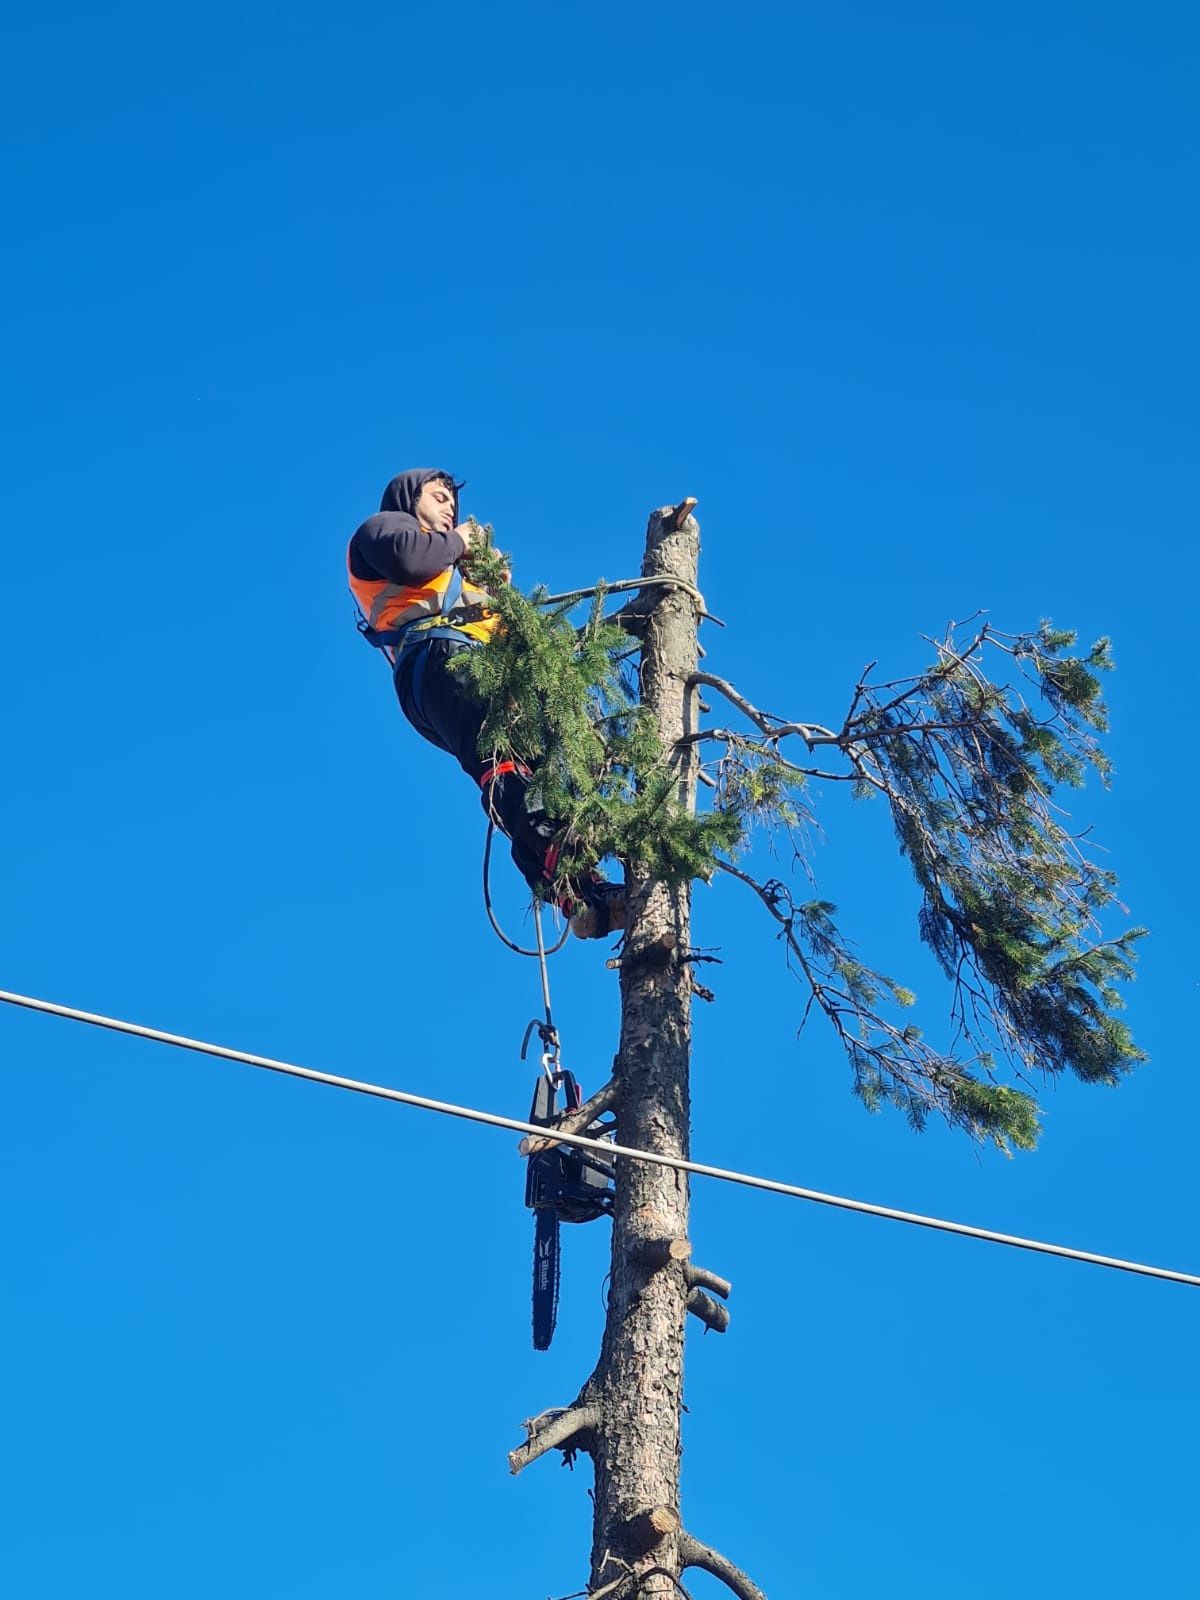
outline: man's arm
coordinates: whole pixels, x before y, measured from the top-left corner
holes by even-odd
[[[460,560],[470,546],[466,527],[445,533],[422,530],[414,517],[402,512],[376,513],[360,526],[351,540],[351,561],[357,577],[379,577],[397,584],[423,584]]]

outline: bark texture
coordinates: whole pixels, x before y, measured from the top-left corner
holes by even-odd
[[[617,1157],[608,1312],[599,1362],[574,1403],[526,1422],[527,1441],[508,1456],[515,1474],[551,1450],[591,1455],[595,1473],[592,1557],[588,1593],[595,1600],[638,1600],[684,1593],[677,1579],[688,1566],[703,1568],[721,1579],[741,1600],[763,1600],[761,1593],[726,1557],[691,1536],[679,1517],[684,1335],[688,1312],[719,1333],[727,1328],[730,1314],[717,1298],[729,1294],[728,1280],[690,1263],[688,1180],[685,1174]],[[630,874],[627,931],[621,956],[607,964],[618,969],[622,1001],[621,1035],[611,1082],[560,1131],[577,1131],[601,1111],[614,1110],[620,1143],[681,1158],[689,1155],[691,998],[697,988],[689,961],[691,885],[675,888]],[[698,618],[704,613],[696,583],[700,535],[689,503],[651,514],[642,575],[656,580],[629,609],[641,641],[641,701],[655,715],[665,759],[673,765],[680,805],[694,811],[696,782]],[[531,1139],[522,1151],[542,1146]]]
[[[654,1264],[661,1240],[687,1239],[689,1197],[687,1176],[641,1163],[622,1163],[617,1176],[608,1318],[599,1364],[584,1393],[588,1402],[599,1404],[601,1421],[591,1440],[595,1479],[591,1588],[602,1589],[624,1572],[633,1591],[638,1574],[647,1574],[639,1595],[674,1595],[671,1579],[650,1569],[680,1570],[678,1520],[684,1329],[689,1291],[683,1260]],[[689,944],[690,890],[634,879],[629,883],[631,912],[621,969],[622,1029],[614,1071],[619,1139],[632,1145],[685,1157],[689,1148],[690,968],[672,958]],[[689,724],[689,680],[697,665],[697,606],[689,592],[668,587],[657,593],[642,635],[641,699],[656,717],[664,751],[679,764],[679,798],[690,810],[694,805],[694,756],[690,745],[674,755]],[[650,516],[643,575],[675,577],[696,588],[699,528],[689,516],[678,529],[670,509]],[[663,1508],[676,1513],[676,1522],[648,1552],[644,1542],[645,1518]]]

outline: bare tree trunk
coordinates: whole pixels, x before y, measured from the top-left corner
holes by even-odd
[[[624,1571],[660,1567],[678,1573],[678,1517],[684,1326],[689,1288],[685,1263],[653,1248],[658,1241],[687,1239],[689,1194],[687,1176],[643,1163],[623,1163],[618,1169],[608,1316],[601,1356],[586,1397],[599,1401],[602,1420],[592,1447],[595,1475],[592,1587],[600,1590]],[[689,948],[690,889],[632,880],[631,912],[621,971],[622,1027],[615,1067],[620,1142],[686,1157],[689,1147],[690,967],[676,959]],[[686,590],[660,591],[642,634],[641,698],[656,717],[664,751],[671,759],[686,728],[685,695],[698,658],[696,605]],[[643,576],[672,576],[696,587],[700,529],[691,517],[677,530],[670,511],[650,516]],[[694,755],[685,746],[680,769],[680,800],[689,810],[695,807]],[[674,1593],[669,1578],[653,1575],[639,1591],[646,1596]],[[661,1537],[654,1541],[648,1515],[663,1508]]]
[[[688,1238],[689,1193],[686,1175],[642,1162],[617,1162],[608,1314],[599,1362],[575,1402],[527,1421],[528,1440],[508,1456],[515,1473],[552,1449],[591,1454],[595,1472],[593,1539],[589,1593],[596,1600],[630,1600],[679,1594],[676,1580],[686,1567],[701,1567],[722,1579],[741,1600],[765,1600],[761,1593],[735,1565],[683,1529],[679,1506],[684,1327],[689,1310],[710,1328],[724,1332],[729,1313],[704,1290],[725,1296],[730,1285],[716,1274],[691,1265]],[[620,966],[622,1022],[613,1080],[603,1091],[604,1106],[615,1109],[620,1143],[665,1154],[688,1156],[690,1119],[689,1078],[691,1034],[690,884],[674,888],[635,874],[629,878],[629,920]],[[697,747],[683,738],[695,729],[692,676],[697,666],[699,529],[686,504],[650,515],[642,576],[679,580],[680,586],[655,586],[637,606],[641,644],[641,700],[655,715],[664,755],[678,774],[677,799],[690,812],[695,806]],[[567,1124],[576,1130],[597,1113],[592,1108]]]

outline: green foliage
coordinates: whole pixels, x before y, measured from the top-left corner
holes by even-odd
[[[1044,623],[1032,634],[1004,635],[984,625],[968,640],[953,628],[924,672],[880,686],[861,681],[840,730],[803,727],[754,711],[732,692],[753,728],[706,732],[719,753],[706,764],[712,783],[709,809],[691,816],[678,803],[678,770],[626,678],[624,662],[636,645],[604,616],[601,589],[582,628],[572,625],[569,606],[545,608],[543,590],[527,598],[507,582],[507,559],[489,546],[473,555],[469,576],[489,588],[502,625],[488,648],[458,658],[489,708],[479,747],[485,756],[522,761],[536,772],[530,798],[559,824],[567,872],[586,870],[608,855],[672,885],[710,877],[719,865],[753,886],[778,922],[790,961],[810,987],[807,1015],[818,1008],[834,1026],[847,1052],[856,1095],[869,1110],[893,1104],[919,1129],[932,1113],[1005,1151],[1033,1148],[1040,1126],[1030,1075],[1071,1072],[1084,1082],[1114,1084],[1144,1057],[1120,1017],[1120,984],[1132,977],[1137,928],[1103,940],[1098,918],[1115,902],[1116,877],[1091,859],[1051,797],[1060,786],[1078,787],[1091,770],[1107,783],[1111,768],[1096,739],[1108,726],[1099,675],[1112,667],[1109,640],[1075,654],[1076,635]],[[799,904],[779,881],[759,885],[735,864],[752,831],[782,832],[803,862],[802,834],[812,819],[805,788],[813,778],[847,783],[856,797],[883,798],[920,890],[919,931],[953,985],[954,1049],[938,1050],[906,1016],[913,993],[863,962],[839,930],[834,905],[818,897]],[[779,745],[790,734],[827,753],[821,767],[784,760]],[[1013,681],[993,681],[982,664],[988,653],[1012,669]],[[1003,1066],[1015,1069],[1016,1083],[1000,1082]]]
[[[1139,927],[1102,940],[1100,914],[1115,902],[1116,877],[1089,857],[1051,797],[1059,784],[1077,788],[1091,769],[1107,783],[1111,769],[1095,738],[1108,724],[1098,674],[1112,668],[1109,640],[1102,639],[1084,654],[1070,655],[1077,636],[1044,622],[1036,632],[1012,637],[983,626],[969,642],[950,634],[925,672],[879,689],[860,683],[846,723],[832,741],[847,755],[856,792],[881,794],[889,804],[897,836],[922,892],[918,929],[954,987],[953,1021],[967,1057],[945,1058],[927,1049],[914,1029],[893,1027],[876,1009],[889,981],[852,965],[827,913],[817,926],[803,908],[787,921],[827,1013],[844,1032],[859,1095],[872,1108],[886,1101],[901,1105],[918,1127],[928,1109],[1003,1147],[1030,1148],[1038,1131],[1036,1100],[1027,1091],[997,1084],[995,1046],[1020,1075],[1071,1072],[1084,1082],[1113,1085],[1144,1057],[1116,1012],[1123,1006],[1118,985],[1131,979]],[[987,649],[1017,668],[1016,682],[993,683],[982,667]],[[852,1039],[845,1018],[852,1013],[857,1028]]]
[[[537,773],[530,797],[558,824],[566,872],[582,872],[609,855],[642,872],[674,884],[712,876],[719,853],[737,845],[742,823],[731,807],[693,817],[678,804],[678,776],[665,757],[651,715],[633,699],[621,667],[632,646],[628,634],[603,619],[604,590],[595,596],[587,622],[578,631],[569,619],[570,606],[543,609],[541,590],[528,599],[504,580],[502,558],[493,558],[477,561],[470,575],[488,580],[501,626],[486,649],[463,654],[459,661],[490,708],[480,737],[480,751],[491,758],[520,760]]]
[[[815,1006],[833,1023],[853,1072],[853,1092],[867,1110],[875,1113],[887,1105],[899,1108],[915,1131],[922,1131],[933,1112],[977,1140],[990,1142],[1005,1153],[1034,1147],[1040,1129],[1037,1100],[1024,1090],[994,1082],[995,1060],[986,1052],[964,1060],[930,1046],[915,1023],[899,1017],[890,1021],[886,1010],[908,1011],[916,1002],[912,991],[862,962],[841,935],[833,903],[819,899],[796,905],[786,887],[776,879],[762,891],[781,926],[789,952],[811,987],[806,1019]]]
[[[1101,639],[1085,656],[1068,655],[1076,636],[1043,623],[1037,633],[1000,639],[1000,645],[1038,693],[1045,709],[1035,713],[1017,687],[997,688],[983,677],[977,648],[964,654],[945,646],[935,667],[911,685],[901,702],[867,708],[862,717],[873,758],[887,787],[897,834],[923,893],[920,932],[950,978],[970,985],[961,1022],[969,1032],[982,997],[1006,1049],[1026,1067],[1054,1073],[1069,1069],[1084,1080],[1113,1084],[1143,1057],[1124,1025],[1107,1013],[1121,1004],[1116,984],[1132,976],[1133,946],[1144,930],[1132,929],[1112,941],[1096,942],[1099,912],[1115,900],[1116,877],[1087,857],[1050,800],[1056,785],[1079,786],[1089,765],[1107,782],[1111,770],[1093,735],[1108,728],[1098,673],[1112,668],[1109,642]]]

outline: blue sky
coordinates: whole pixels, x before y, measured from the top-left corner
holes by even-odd
[[[797,1043],[800,998],[758,907],[728,882],[697,892],[697,935],[726,958],[695,1030],[695,1153],[700,1160],[1196,1271],[1195,860],[1190,626],[1198,357],[1194,10],[1051,4],[751,6],[46,5],[10,19],[3,72],[6,488],[0,647],[6,683],[0,986],[521,1116],[532,1076],[516,1057],[537,977],[493,941],[478,899],[481,816],[471,788],[400,720],[384,670],[352,632],[343,544],[393,471],[431,461],[467,477],[466,508],[495,523],[523,581],[559,588],[636,573],[650,507],[699,495],[711,665],[775,710],[832,722],[866,660],[895,674],[925,659],[920,637],[983,605],[1001,628],[1054,621],[1115,639],[1113,789],[1071,799],[1080,826],[1094,824],[1149,940],[1128,1015],[1152,1061],[1116,1092],[1050,1086],[1042,1150],[1013,1162],[857,1107],[835,1042],[815,1026]],[[24,1597],[474,1594],[562,1597],[586,1581],[588,1471],[505,1471],[521,1418],[573,1397],[598,1348],[606,1225],[569,1234],[559,1333],[548,1356],[529,1349],[529,1225],[513,1138],[14,1012],[2,1015],[4,1275],[0,1587]],[[689,1339],[684,1475],[686,1520],[780,1597],[1185,1594],[1199,1418],[1195,1292],[697,1183],[696,1258],[735,1280],[730,1335]],[[868,957],[917,988],[928,1033],[944,1030],[948,997],[915,938],[916,896],[882,813],[826,792],[816,870]],[[616,985],[596,947],[573,946],[553,968],[567,1062],[594,1088],[615,1048]],[[500,890],[519,927],[519,885]]]

